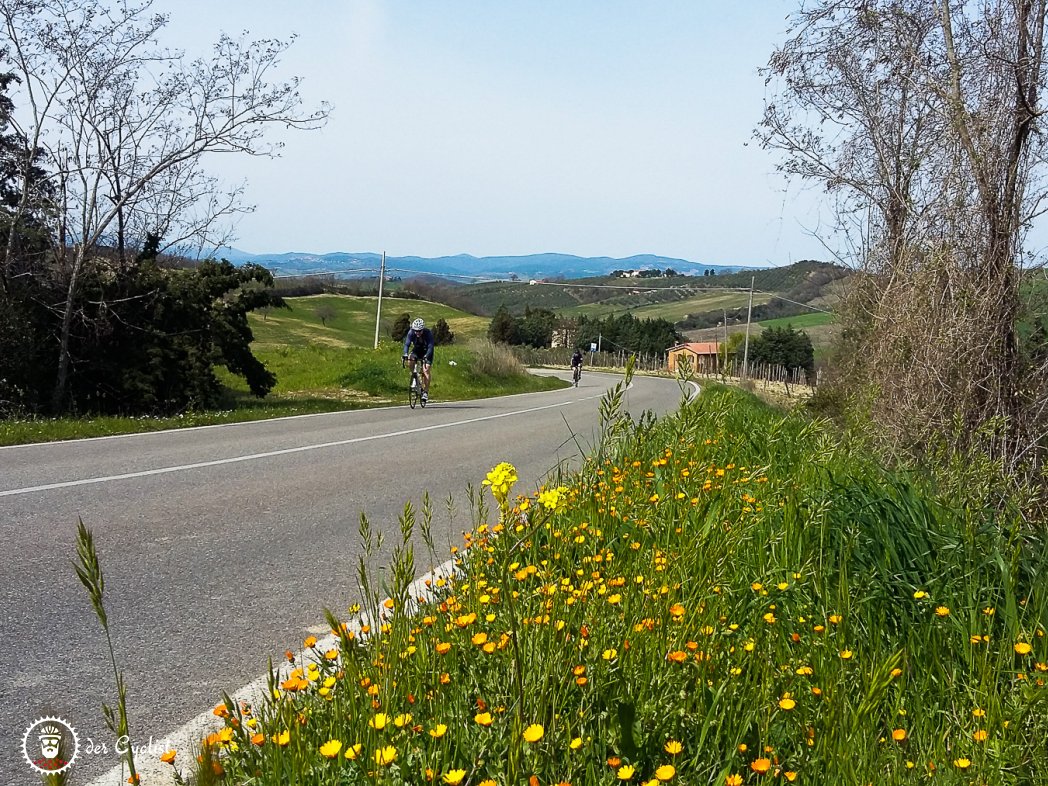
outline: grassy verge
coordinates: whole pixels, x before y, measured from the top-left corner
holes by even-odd
[[[920,783],[1048,783],[1048,648],[1044,542],[1017,518],[950,504],[914,479],[886,472],[839,443],[829,426],[769,409],[741,392],[713,388],[669,419],[633,423],[620,414],[621,387],[601,403],[603,440],[578,474],[515,497],[513,467],[498,465],[485,480],[495,502],[473,492],[455,579],[434,581],[430,598],[408,597],[416,562],[439,561],[428,533],[432,511],[404,510],[401,543],[380,584],[368,568],[374,536],[362,520],[364,605],[328,615],[340,645],[274,670],[266,699],[251,707],[225,700],[216,709],[224,727],[206,740],[198,781],[243,784],[603,784]],[[431,553],[416,560],[411,544],[418,528]]]
[[[0,421],[0,446],[151,432],[171,429],[268,419],[279,417],[358,408],[356,404],[331,399],[270,396],[261,401],[243,392],[229,390],[229,408],[217,411],[191,412],[165,417],[142,416],[136,417],[103,416],[80,418],[39,418],[27,420]]]

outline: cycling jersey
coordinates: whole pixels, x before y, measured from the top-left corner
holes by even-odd
[[[404,356],[412,355],[417,359],[423,359],[428,363],[432,364],[435,343],[432,331],[428,328],[423,328],[421,331],[409,330],[405,338],[403,352]]]
[[[577,366],[581,368],[583,358],[581,354],[577,353],[572,356],[571,361],[571,365],[573,368]]]

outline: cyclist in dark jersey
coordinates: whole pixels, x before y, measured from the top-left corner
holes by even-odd
[[[573,373],[573,381],[576,386],[578,383],[578,375],[580,375],[583,361],[583,356],[580,349],[576,348],[571,359],[571,366]]]
[[[430,382],[435,343],[432,331],[425,327],[424,319],[416,318],[412,323],[405,338],[403,350],[403,359],[408,361],[410,369],[414,370],[417,361],[423,361],[422,374],[422,381],[423,387],[422,398],[423,402],[428,402],[428,390]]]

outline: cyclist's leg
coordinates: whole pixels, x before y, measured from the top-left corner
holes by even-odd
[[[408,365],[409,373],[413,375],[415,371],[416,358],[413,354],[409,354],[407,360]]]
[[[431,375],[432,358],[427,358],[423,360],[422,372],[423,382],[423,388],[427,393],[430,385]]]

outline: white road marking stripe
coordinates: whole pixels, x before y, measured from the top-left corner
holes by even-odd
[[[448,428],[524,414],[563,406],[599,397],[591,396],[569,401],[441,424],[434,424],[426,426],[414,426],[410,428],[386,433],[246,455],[217,460],[159,468],[123,474],[82,479],[0,491],[0,497],[11,496],[151,476],[255,460],[296,453],[413,434],[424,431]]]

